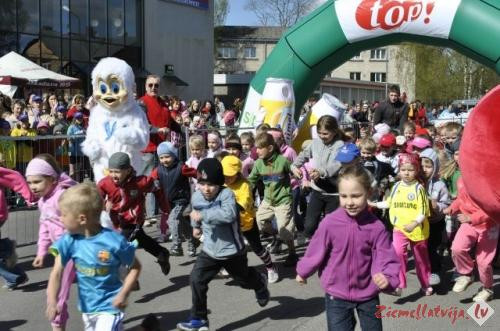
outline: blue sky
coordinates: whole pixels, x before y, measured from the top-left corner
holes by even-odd
[[[229,5],[230,7],[228,15],[226,19],[226,25],[235,25],[252,26],[259,25],[257,17],[250,11],[246,11],[244,8],[246,0],[229,0]]]

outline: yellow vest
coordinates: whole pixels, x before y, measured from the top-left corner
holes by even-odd
[[[427,239],[429,236],[429,225],[428,218],[430,215],[429,202],[425,188],[420,184],[418,182],[408,185],[401,181],[399,181],[393,187],[387,201],[389,204],[389,214],[390,220],[394,227],[404,233],[411,241],[419,241]],[[425,215],[425,220],[410,233],[406,232],[402,227],[412,222],[420,215]]]
[[[5,167],[9,168],[10,169],[15,169],[16,165],[16,146],[15,141],[9,140],[0,140],[0,152],[3,156],[3,158],[5,162]]]
[[[242,232],[248,231],[252,228],[255,217],[255,209],[252,191],[249,183],[245,178],[240,178],[234,183],[226,186],[231,189],[235,195],[236,203],[243,209],[240,209],[240,227]]]

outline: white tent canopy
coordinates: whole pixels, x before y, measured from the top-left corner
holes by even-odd
[[[49,70],[39,65],[12,51],[0,58],[0,85],[17,86],[24,86],[46,88],[78,88],[80,83],[79,79],[63,75]],[[1,91],[8,91],[13,94],[13,88],[3,87]]]

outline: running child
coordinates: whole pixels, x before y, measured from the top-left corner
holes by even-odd
[[[400,283],[393,293],[396,297],[401,295],[402,289],[406,288],[407,254],[407,249],[410,245],[414,256],[417,274],[421,287],[422,292],[427,296],[432,295],[433,290],[429,283],[431,269],[428,251],[429,224],[428,217],[430,216],[429,207],[429,202],[425,188],[417,180],[420,170],[420,160],[417,154],[399,154],[399,175],[401,180],[392,187],[390,194],[385,201],[373,204],[376,208],[389,209],[389,214],[390,222],[394,228],[393,231],[393,245],[400,260],[400,271],[399,275]]]
[[[191,197],[191,191],[189,183],[189,177],[196,177],[196,170],[188,167],[178,158],[178,150],[171,142],[163,142],[156,147],[160,165],[152,171],[151,176],[159,182],[163,197],[162,201],[168,201],[170,209],[168,216],[168,222],[172,236],[172,246],[170,250],[170,255],[177,256],[183,256],[182,241],[182,236],[185,235],[188,239],[188,255],[192,257],[196,256],[196,248],[199,242],[192,235],[192,229],[187,218],[183,216],[184,211],[188,205]],[[160,230],[164,232],[166,225],[161,225]],[[162,222],[165,220],[162,216]]]
[[[47,304],[46,315],[50,321],[60,312],[57,296],[60,287],[64,267],[73,261],[76,269],[79,298],[79,308],[82,313],[85,330],[106,331],[123,330],[123,310],[127,305],[127,298],[138,278],[141,267],[139,262],[135,257],[135,246],[118,233],[101,227],[99,217],[103,206],[103,202],[97,189],[94,184],[80,184],[69,189],[61,195],[59,201],[61,212],[61,220],[68,232],[51,246],[51,251],[55,256],[55,264],[50,274],[47,292]],[[120,278],[120,268],[123,264],[130,269],[122,284]]]
[[[258,227],[255,221],[255,208],[253,196],[250,184],[241,172],[242,168],[242,163],[240,159],[233,155],[228,155],[222,159],[223,172],[226,186],[231,189],[234,193],[240,217],[240,227],[242,234],[248,242],[253,251],[262,261],[267,269],[268,283],[276,283],[279,279],[278,271],[272,260],[271,256],[268,250],[262,246],[259,233]]]
[[[13,241],[8,238],[2,238],[0,241],[0,275],[5,281],[5,285],[2,287],[8,290],[14,290],[20,285],[27,282],[28,278],[26,274],[16,263],[17,258],[15,250],[15,241]],[[26,202],[33,201],[34,198],[23,176],[19,173],[13,170],[2,167],[0,167],[0,227],[8,220],[8,207],[4,189],[9,189],[22,195]]]
[[[344,145],[345,136],[339,127],[336,119],[333,116],[325,115],[318,120],[317,127],[318,138],[313,139],[312,143],[298,155],[297,159],[293,163],[291,169],[296,178],[302,179],[302,173],[300,169],[303,165],[311,159],[313,160],[313,168],[309,174],[311,181],[311,190],[310,203],[307,209],[304,227],[305,227],[304,234],[308,237],[312,237],[318,226],[321,219],[321,215],[330,213],[338,207],[338,201],[336,181],[334,179],[341,167],[341,163],[335,160],[339,151]]]
[[[293,232],[295,227],[292,216],[292,197],[290,183],[290,162],[280,154],[278,149],[271,134],[267,133],[262,133],[257,136],[256,140],[257,152],[260,158],[256,161],[248,180],[254,188],[260,178],[264,185],[264,197],[257,211],[256,218],[259,226],[265,233],[274,234],[271,223],[275,216],[277,224],[279,239],[288,246],[288,255],[284,263],[285,266],[295,266],[298,259],[295,249]]]
[[[202,252],[198,255],[190,277],[192,293],[192,304],[190,320],[176,324],[179,330],[209,330],[207,300],[208,284],[223,267],[242,288],[254,290],[258,304],[262,307],[266,306],[270,298],[270,294],[267,288],[267,276],[258,273],[254,268],[248,266],[244,242],[240,230],[237,204],[233,192],[228,188],[224,188],[224,177],[221,163],[215,158],[208,158],[200,162],[197,173],[200,190],[195,192],[192,197],[191,204],[193,209],[190,215],[193,228],[193,236],[199,238],[203,232],[204,238]]]
[[[59,198],[67,188],[78,184],[67,175],[63,173],[56,161],[50,154],[39,154],[28,165],[25,174],[30,189],[36,198],[38,198],[38,207],[40,211],[39,226],[39,230],[36,256],[32,264],[34,268],[39,268],[43,267],[45,257],[49,253],[49,249],[52,244],[63,236],[65,229],[61,219],[61,213],[58,203]],[[65,330],[65,326],[68,318],[67,301],[69,297],[71,285],[75,277],[75,272],[72,261],[65,266],[58,296],[58,313],[51,322],[53,330]]]
[[[109,175],[100,180],[97,187],[105,203],[106,209],[115,228],[119,229],[124,237],[130,241],[137,240],[139,247],[143,248],[150,254],[157,258],[157,263],[159,264],[164,275],[168,275],[170,270],[169,255],[169,251],[154,240],[144,232],[143,227],[145,216],[145,198],[147,193],[159,193],[159,188],[155,182],[155,178],[144,176],[137,176],[133,168],[130,163],[130,157],[125,152],[116,152],[109,158],[108,163]],[[169,210],[161,196],[157,196],[157,199],[160,204],[160,208],[164,211]]]
[[[399,262],[389,239],[389,235],[381,221],[368,210],[368,200],[371,193],[371,177],[365,169],[358,165],[352,165],[340,170],[338,177],[338,187],[341,207],[326,216],[312,238],[304,256],[298,263],[296,281],[304,285],[307,279],[318,270],[322,287],[326,294],[325,302],[328,330],[355,330],[354,310],[357,311],[362,330],[382,330],[382,320],[375,315],[380,303],[378,295],[380,291],[390,291],[398,287]]]

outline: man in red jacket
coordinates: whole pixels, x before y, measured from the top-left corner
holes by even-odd
[[[140,103],[145,107],[148,121],[150,125],[150,140],[148,145],[143,152],[143,169],[138,174],[149,176],[157,163],[156,154],[157,146],[162,142],[170,139],[170,129],[180,132],[180,127],[171,117],[167,104],[159,97],[160,77],[156,75],[149,75],[146,80],[145,84],[146,94],[140,99]],[[148,194],[146,198],[146,214],[147,218],[152,218],[155,214],[155,199],[152,194]]]
[[[115,228],[120,229],[122,234],[130,241],[137,240],[140,247],[144,248],[147,252],[156,257],[163,273],[166,275],[170,272],[169,256],[170,254],[168,250],[160,245],[143,231],[142,227],[144,222],[144,203],[146,193],[152,192],[161,193],[159,185],[154,178],[145,176],[136,176],[135,172],[130,163],[130,159],[127,153],[117,152],[112,155],[109,159],[109,175],[100,180],[97,187],[106,204],[106,209]],[[161,208],[164,212],[168,212],[168,205],[162,194],[157,197],[161,204]]]

